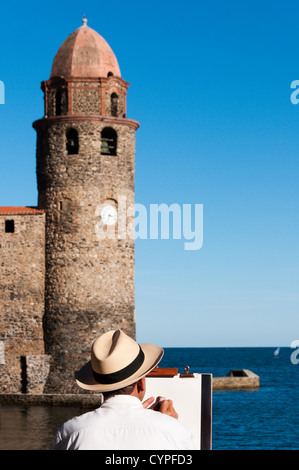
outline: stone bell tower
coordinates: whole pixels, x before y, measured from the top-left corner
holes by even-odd
[[[75,372],[89,359],[91,343],[100,334],[110,329],[121,328],[131,337],[135,337],[134,260],[134,238],[123,232],[118,237],[120,222],[120,204],[128,208],[134,204],[135,132],[139,126],[137,122],[126,117],[126,96],[129,83],[123,80],[116,57],[107,42],[95,31],[87,25],[87,20],[83,18],[83,25],[77,29],[63,42],[54,59],[50,78],[42,83],[45,107],[43,118],[34,122],[33,126],[37,132],[37,160],[38,208],[46,211],[46,261],[44,329],[45,351],[51,358],[51,366],[44,393],[75,393],[79,391],[74,379]],[[122,228],[128,223],[126,210],[122,212]]]

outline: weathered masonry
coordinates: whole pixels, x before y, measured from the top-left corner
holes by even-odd
[[[18,393],[27,391],[30,386],[25,373],[30,355],[39,365],[44,364],[44,347],[42,323],[44,311],[45,250],[45,212],[34,208],[18,207],[1,207],[0,212],[0,374],[0,393]],[[36,377],[37,385],[40,379]]]
[[[95,229],[101,218],[97,208],[102,205],[117,209],[119,197],[126,197],[128,206],[134,203],[135,151],[135,133],[140,124],[127,118],[126,99],[129,84],[122,78],[116,57],[107,42],[95,31],[89,27],[85,18],[83,24],[64,41],[54,58],[50,78],[41,85],[44,95],[44,116],[32,124],[37,133],[37,168],[38,208],[15,208],[0,208],[0,233],[1,255],[0,288],[2,295],[0,301],[1,334],[0,339],[0,393],[34,392],[39,393],[80,393],[73,377],[75,372],[89,359],[91,342],[100,334],[110,329],[119,328],[135,338],[134,239],[98,238]],[[37,383],[33,383],[37,368],[41,372]],[[107,222],[103,221],[104,229],[111,230]],[[113,220],[112,226],[117,227],[117,220]]]

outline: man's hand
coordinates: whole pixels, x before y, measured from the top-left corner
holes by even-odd
[[[163,400],[159,403],[159,411],[164,414],[166,414],[177,419],[178,419],[178,415],[175,409],[174,409],[172,400],[165,399],[161,399]]]
[[[152,405],[155,400],[155,398],[153,397],[151,397],[149,398],[142,403],[142,404],[145,409],[149,407],[150,407],[151,403]]]
[[[162,414],[166,414],[176,419],[178,419],[178,415],[173,406],[173,404],[172,400],[169,400],[165,398],[159,396],[156,401],[155,401],[154,397],[151,397],[144,402],[143,405],[144,408],[147,408],[152,410],[161,412]]]

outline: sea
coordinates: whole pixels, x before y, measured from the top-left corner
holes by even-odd
[[[167,348],[159,367],[176,367],[183,373],[185,366],[190,366],[190,372],[199,373],[210,373],[217,377],[224,377],[231,369],[249,369],[260,377],[260,388],[256,390],[213,391],[212,404],[212,450],[299,450],[299,367],[296,350],[288,347],[276,348],[263,347],[257,348],[250,347],[238,348],[231,348]],[[85,408],[74,406],[50,406],[1,404],[0,409],[0,450],[52,450],[54,442],[56,430],[68,419],[86,412]]]

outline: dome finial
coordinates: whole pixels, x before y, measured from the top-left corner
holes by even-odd
[[[82,21],[83,26],[87,24],[87,19],[86,15],[84,15]]]

